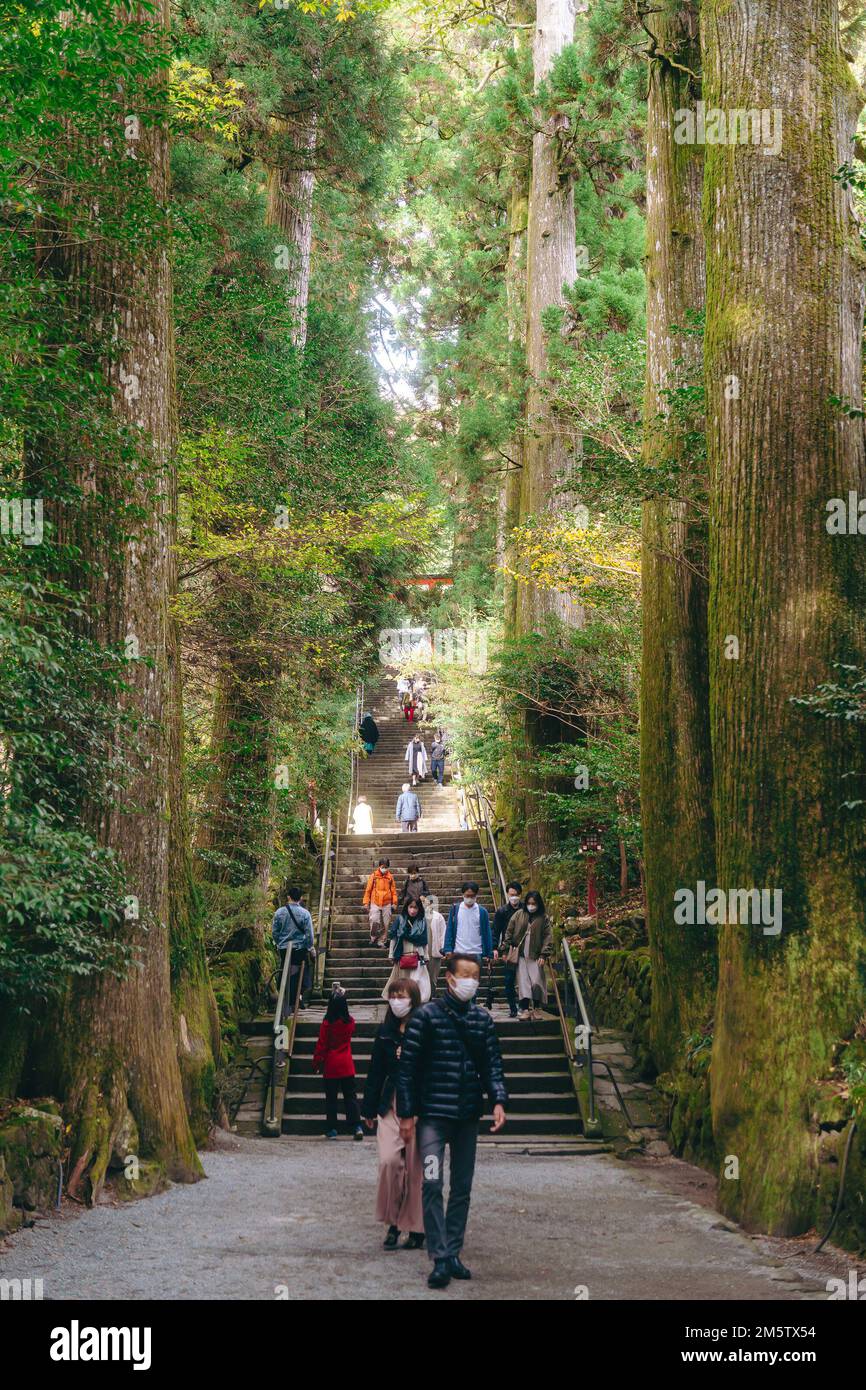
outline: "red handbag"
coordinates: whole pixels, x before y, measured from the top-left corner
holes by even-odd
[[[416,970],[419,964],[419,956],[418,952],[413,952],[402,955],[399,961],[399,969]]]

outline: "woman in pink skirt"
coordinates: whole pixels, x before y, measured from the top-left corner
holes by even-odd
[[[397,1248],[400,1232],[409,1232],[402,1249],[421,1249],[425,1243],[421,1195],[422,1167],[415,1137],[406,1145],[401,1138],[395,1108],[395,1092],[403,1035],[412,1011],[421,1004],[420,990],[415,981],[407,978],[396,978],[387,987],[388,1014],[376,1034],[361,1110],[366,1125],[371,1130],[378,1116],[377,1135],[379,1174],[375,1216],[389,1227],[383,1246],[390,1250]]]

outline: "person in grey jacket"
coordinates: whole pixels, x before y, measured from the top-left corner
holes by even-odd
[[[431,771],[439,786],[444,785],[445,765],[448,748],[444,733],[440,728],[437,732],[431,747]]]
[[[395,818],[402,823],[402,831],[407,832],[417,832],[417,823],[422,814],[419,800],[417,795],[411,788],[407,781],[402,786],[401,794],[397,801]]]
[[[309,985],[310,964],[315,955],[313,925],[310,912],[300,904],[301,890],[295,887],[289,887],[286,904],[277,909],[272,922],[272,938],[279,953],[280,963],[279,976],[281,980],[287,948],[292,945],[291,975],[289,989],[284,1000],[284,1014],[293,1007],[298,987],[303,975],[304,982],[301,986],[301,1007],[304,1007],[303,992]]]

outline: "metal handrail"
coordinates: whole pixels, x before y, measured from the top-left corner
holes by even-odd
[[[491,897],[491,901],[495,904],[496,900],[496,893],[493,878],[488,860],[488,855],[482,834],[482,814],[477,786],[473,788],[466,794],[467,806],[477,834],[486,876]]]
[[[356,799],[359,782],[359,757],[357,749],[357,741],[358,731],[362,716],[365,686],[363,682],[359,682],[356,689],[355,714],[353,728],[354,741],[351,756],[351,771],[347,813],[346,832],[351,831],[351,819]]]
[[[284,1065],[287,1071],[293,1046],[303,988],[303,978],[299,978],[293,1014],[284,1047],[279,1046],[284,1034],[283,1007],[287,985],[291,975],[291,964],[293,945],[289,942],[284,959],[277,1002],[274,1014],[270,1077],[266,1107],[267,1113],[263,1119],[263,1131],[268,1134],[280,1134],[282,1126],[282,1118],[278,1122],[276,1112],[277,1074],[279,1065]],[[303,963],[300,970],[306,969]]]
[[[331,818],[329,814],[327,848],[327,861],[323,870],[316,938],[316,961],[314,977],[316,990],[321,989],[324,979],[326,960],[331,948],[333,928],[333,911],[335,895],[337,865],[339,861],[340,838],[341,834],[340,820],[336,819],[333,824],[334,849],[330,849],[331,835]],[[322,940],[324,923],[328,923],[324,946]],[[327,905],[325,902],[326,890],[327,881]]]
[[[579,1066],[577,1052],[585,1052],[588,1090],[588,1123],[597,1124],[594,1083],[594,1066],[598,1064],[604,1067],[613,1085],[618,1101],[629,1127],[633,1127],[631,1117],[610,1064],[603,1059],[592,1057],[592,1038],[594,1029],[578,974],[567,943],[562,941],[562,954],[566,965],[565,976],[565,988],[571,988],[581,1023],[572,1036],[567,1023],[566,1004],[563,1000],[555,971],[549,959],[546,963],[556,1002],[567,1055],[571,1064]],[[491,894],[495,896],[487,855],[481,833],[483,827],[487,835],[503,897],[506,889],[506,877],[488,815],[489,803],[480,786],[476,783],[467,797],[467,803],[473,814]]]
[[[330,850],[333,822],[330,810],[327,817],[323,854],[322,873],[316,923],[315,943],[317,954],[321,944],[321,936],[326,890],[330,873]]]
[[[573,1039],[568,1027],[567,1018],[560,994],[559,985],[556,973],[549,958],[544,961],[547,973],[554,995],[566,1052],[570,1064],[576,1065],[576,1057]]]
[[[476,784],[475,789],[479,807],[483,815],[484,825],[489,841],[496,867],[501,892],[504,896],[506,892],[506,877],[499,853],[497,844],[488,813],[490,806],[488,799],[481,788]]]
[[[573,1057],[576,1061],[576,1052],[586,1052],[587,1066],[589,1121],[594,1124],[596,1120],[594,1085],[594,1068],[592,1052],[592,1039],[593,1029],[567,941],[562,941],[562,954],[566,966],[565,975],[566,990],[570,985],[581,1020],[580,1028],[575,1028]],[[581,1034],[585,1041],[582,1047],[580,1040]],[[559,995],[557,989],[557,998],[559,1003]]]

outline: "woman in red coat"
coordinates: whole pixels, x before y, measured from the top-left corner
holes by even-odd
[[[337,1105],[338,1090],[342,1087],[347,1123],[353,1130],[355,1140],[361,1140],[364,1136],[355,1086],[355,1068],[351,1046],[351,1039],[355,1030],[355,1020],[349,1015],[347,997],[343,990],[332,994],[319,1034],[313,1058],[313,1069],[322,1072],[325,1086],[327,1139],[336,1139],[338,1118]]]

